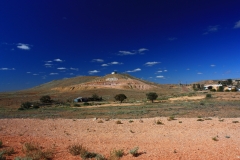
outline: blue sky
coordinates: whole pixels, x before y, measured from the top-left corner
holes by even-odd
[[[0,91],[9,91],[30,88],[54,80],[79,76],[85,76],[92,75],[103,76],[114,71],[121,73],[128,73],[139,78],[163,84],[170,83],[190,83],[202,80],[213,79],[240,78],[239,60],[240,56],[240,0],[168,0],[164,1],[152,0],[73,0],[69,1],[65,0],[1,0],[0,5]]]

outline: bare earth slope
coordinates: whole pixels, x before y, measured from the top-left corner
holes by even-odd
[[[123,149],[125,154],[121,160],[129,160],[133,159],[144,160],[180,160],[187,160],[191,159],[198,160],[214,160],[218,159],[225,160],[235,160],[240,159],[240,123],[232,123],[232,121],[240,121],[240,118],[230,119],[226,119],[221,123],[217,117],[211,120],[200,122],[195,118],[182,118],[172,121],[167,121],[167,118],[160,117],[148,119],[136,120],[130,124],[128,120],[121,120],[122,124],[115,124],[116,120],[107,121],[103,120],[103,123],[98,123],[99,120],[89,119],[79,119],[75,120],[65,119],[48,119],[44,120],[28,119],[0,119],[1,129],[0,134],[4,147],[13,147],[17,153],[7,157],[11,159],[18,156],[25,156],[22,152],[22,145],[27,142],[38,142],[43,148],[52,150],[54,154],[54,159],[58,160],[75,159],[82,159],[78,156],[73,156],[68,152],[67,147],[73,144],[81,144],[88,148],[89,151],[96,152],[108,157],[111,150],[116,149]],[[128,151],[135,147],[139,147],[140,156],[134,158]],[[158,125],[154,122],[160,119],[165,125]],[[213,141],[214,136],[219,141]]]

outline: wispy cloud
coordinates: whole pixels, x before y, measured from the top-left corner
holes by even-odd
[[[52,61],[45,61],[45,63],[52,63]]]
[[[141,48],[137,51],[140,53],[145,53],[143,52],[150,50],[146,48]]]
[[[0,70],[6,71],[11,70],[15,70],[15,68],[0,68]]]
[[[133,52],[129,51],[119,51],[120,54],[118,55],[135,55],[137,53],[135,52],[131,51]]]
[[[202,74],[204,74],[200,72],[196,73],[200,75]]]
[[[30,74],[32,72],[27,72],[25,73]]]
[[[43,65],[47,68],[51,68],[53,64],[47,63]]]
[[[160,63],[161,62],[157,62],[153,61],[155,62],[146,62],[145,65],[148,66],[152,66]]]
[[[170,41],[173,41],[178,39],[175,37],[171,37],[167,39]]]
[[[106,64],[102,64],[101,66],[105,67],[110,65]]]
[[[88,72],[90,74],[95,74],[101,72],[97,70],[93,70]]]
[[[233,28],[235,29],[240,28],[240,20],[236,22]]]
[[[124,63],[114,61],[114,62],[109,63],[109,64],[114,65],[119,65]]]
[[[127,71],[125,71],[129,73],[141,71],[141,69],[139,68],[136,69]]]
[[[133,55],[140,54],[144,54],[144,52],[150,50],[146,48],[141,48],[137,50],[128,51],[124,50],[119,51],[119,54],[117,54],[123,56],[128,55]]]
[[[32,74],[35,76],[40,75],[38,74]]]
[[[59,62],[63,62],[63,60],[59,59],[54,59],[54,61]]]
[[[62,67],[60,67],[56,69],[60,70],[66,70],[68,68]]]
[[[219,29],[219,25],[214,25],[216,26],[209,26],[207,30],[208,31],[203,34],[205,35],[213,32],[217,32]]]
[[[58,73],[51,73],[48,75],[58,75]]]
[[[214,67],[217,66],[213,64],[209,66]]]
[[[102,59],[93,59],[92,62],[96,62],[103,63],[105,61]]]
[[[18,43],[17,46],[17,48],[24,50],[30,50],[31,48],[30,49],[29,44]]]
[[[158,76],[155,77],[157,78],[164,78],[164,76],[160,75]]]
[[[164,70],[164,72],[167,72],[169,70]]]
[[[70,70],[73,70],[78,71],[80,69],[76,68],[72,68],[71,66]]]
[[[158,73],[162,73],[164,71],[160,70],[158,71],[156,72]]]

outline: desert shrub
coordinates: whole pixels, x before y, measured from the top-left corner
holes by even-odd
[[[40,99],[40,102],[45,103],[52,103],[51,97],[48,95],[44,95],[46,96],[42,96]]]
[[[4,154],[6,153],[4,151],[0,151],[0,160],[6,160],[6,158]]]
[[[161,120],[157,120],[155,123],[158,125],[164,125],[164,124]]]
[[[22,103],[20,108],[25,109],[30,109],[32,106],[33,105],[29,102],[24,102]]]
[[[74,107],[81,107],[81,105],[76,103],[75,102]]]
[[[230,92],[230,90],[226,89],[225,92]]]
[[[1,139],[0,141],[0,148],[4,147],[3,146],[3,143]]]
[[[15,153],[14,149],[11,147],[9,148],[8,148],[4,150],[4,154],[8,155],[9,156],[10,156]]]
[[[99,120],[98,123],[104,123],[103,120]]]
[[[84,102],[83,105],[85,106],[89,106],[91,104],[87,102]]]
[[[118,120],[114,123],[118,124],[122,124],[123,123],[119,120]]]
[[[219,140],[217,137],[213,137],[212,140],[216,141],[220,141]]]
[[[232,121],[232,123],[239,123],[239,121]]]
[[[53,154],[52,151],[48,150],[47,151],[43,151],[39,145],[39,144],[31,142],[29,143],[24,143],[23,147],[22,148],[23,152],[27,154],[26,155],[27,157],[32,159],[35,160],[43,160],[41,159],[51,160],[53,158]]]
[[[110,158],[108,159],[120,159],[122,156],[123,158],[124,152],[121,148],[121,150],[117,150],[115,149],[111,151],[110,154]]]
[[[206,98],[211,98],[213,96],[210,94],[206,94]]]
[[[166,119],[169,121],[176,120],[175,117],[176,116],[171,116]]]
[[[204,119],[200,118],[198,119],[196,120],[198,121],[204,121]]]
[[[134,121],[133,120],[129,120],[129,123],[133,123]]]
[[[75,144],[68,147],[69,154],[70,153],[75,156],[78,155],[79,155],[83,152],[85,152],[86,148],[85,148],[81,145]]]
[[[129,151],[130,155],[131,153],[133,157],[137,157],[139,155],[138,151],[139,147],[136,147],[132,149]]]
[[[26,157],[15,157],[14,160],[34,160],[32,158]]]

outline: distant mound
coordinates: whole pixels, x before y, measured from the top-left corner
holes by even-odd
[[[85,79],[81,78],[81,82],[77,79],[76,79],[73,84],[71,79],[71,84],[69,81],[61,82],[58,83],[51,87],[51,90],[62,92],[67,92],[83,90],[103,89],[114,89],[133,90],[146,90],[155,89],[158,87],[157,84],[145,81],[139,79],[126,74],[110,74],[103,77],[91,77],[86,76]]]

